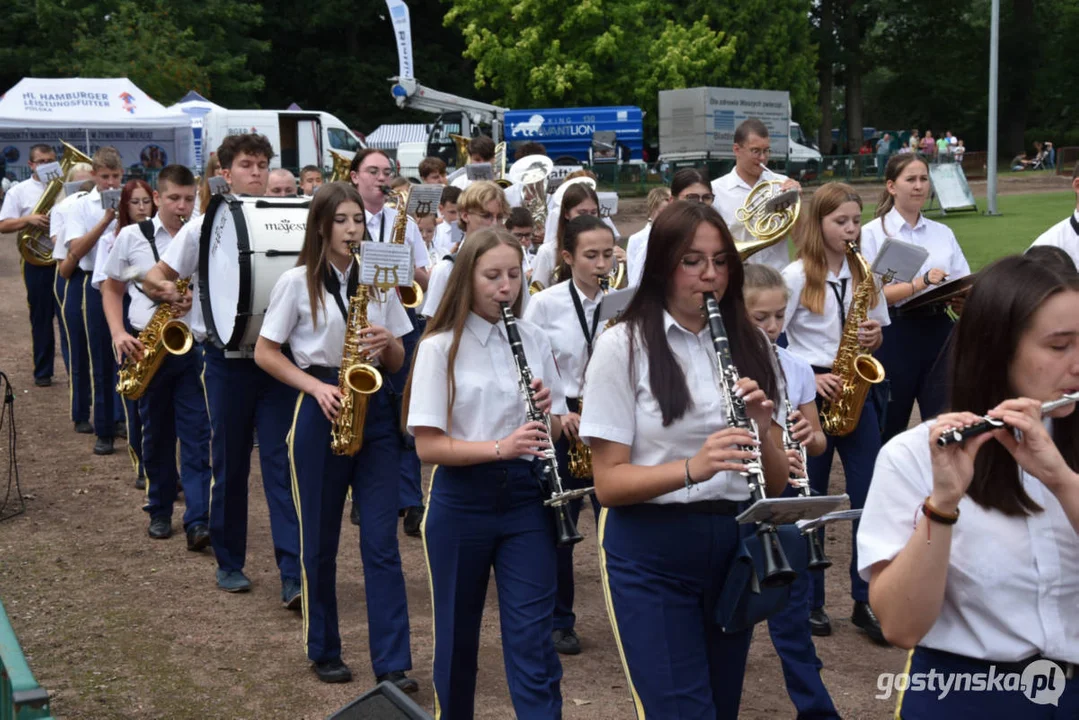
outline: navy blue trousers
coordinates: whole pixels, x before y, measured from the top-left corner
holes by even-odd
[[[599,528],[600,558],[609,615],[622,658],[638,718],[737,719],[751,631],[725,634],[714,621],[714,607],[740,543],[738,526],[733,517],[692,512],[680,505],[664,506],[643,504],[602,509]]]
[[[560,719],[562,706],[560,683],[563,671],[552,640],[556,574],[555,542],[551,512],[542,505],[542,494],[531,462],[517,460],[458,467],[438,467],[432,479],[427,510],[422,526],[432,592],[434,620],[434,681],[436,716],[449,720],[473,718],[481,625],[491,569],[495,572],[505,671],[516,716],[522,720]]]
[[[947,341],[954,324],[947,315],[903,316],[892,312],[890,325],[882,327],[883,343],[875,355],[884,366],[888,388],[888,402],[883,425],[883,443],[908,427],[914,403],[917,399],[921,418],[928,419],[940,413],[947,402],[947,362],[938,362],[938,358]]]
[[[254,433],[258,433],[260,462],[276,560],[282,579],[300,580],[299,553],[299,532],[289,467],[287,437],[295,409],[297,391],[273,378],[255,365],[252,359],[225,359],[223,351],[207,343],[204,347],[204,382],[212,432],[211,443],[212,477],[210,495],[210,521],[211,541],[219,567],[226,571],[242,570],[245,564],[248,514],[248,480]]]
[[[189,353],[179,356],[167,355],[138,402],[139,411],[143,424],[143,459],[147,478],[145,511],[152,517],[163,516],[171,518],[179,481],[182,485],[186,507],[183,522],[185,530],[198,523],[207,524],[210,480],[211,476],[209,463],[210,427],[201,379],[202,367],[202,347],[196,344]],[[180,443],[180,469],[178,474],[176,462],[176,440]]]
[[[993,663],[917,646],[910,657],[908,686],[899,696],[896,715],[904,720],[956,720],[960,718],[1046,720],[1073,720],[1079,717],[1079,678],[1065,679],[1058,665],[1055,669],[1046,660],[1014,663]],[[975,674],[981,675],[981,683],[986,689],[967,689],[980,686]],[[951,682],[946,694],[941,682]],[[1025,690],[1019,687],[1025,680],[1030,682]],[[1010,679],[999,676],[1012,674]]]
[[[401,442],[400,467],[400,494],[399,505],[402,510],[423,505],[421,463],[416,452],[414,440],[409,433],[400,431]],[[390,375],[389,380],[398,418],[401,418],[401,406],[404,389],[410,372],[414,350],[421,336],[426,323],[426,318],[410,308],[406,311],[413,324],[413,330],[402,338],[405,356],[404,363],[399,371]]]
[[[86,273],[84,278],[83,301],[83,313],[89,354],[93,403],[94,431],[98,438],[113,439],[116,425],[124,419],[122,402],[116,390],[117,380],[117,368],[109,329],[104,314],[100,292],[91,286],[90,274]]]
[[[575,593],[573,555],[575,544],[557,548],[557,588],[554,621],[554,629],[572,629],[575,625],[576,617],[573,610]],[[555,445],[560,475],[564,489],[569,490],[593,486],[593,478],[576,478],[570,473],[568,463],[569,442],[567,437],[563,434]],[[567,509],[575,525],[579,519],[584,500],[577,499],[570,502]],[[601,506],[593,493],[589,498],[597,526]],[[575,412],[576,404],[570,409]]]
[[[341,658],[336,589],[336,563],[345,501],[349,488],[360,515],[360,551],[363,568],[371,662],[375,676],[411,669],[410,634],[406,592],[397,538],[398,499],[399,435],[390,393],[384,388],[368,398],[362,448],[354,457],[334,455],[330,447],[331,427],[314,398],[303,393],[297,400],[288,444],[292,473],[292,486],[300,526],[305,644],[308,657],[316,663]]]
[[[35,380],[51,379],[54,371],[55,346],[54,319],[58,310],[53,288],[55,270],[53,265],[45,266],[38,266],[22,261],[22,272],[27,296],[32,334],[33,370]]]
[[[72,275],[65,283],[62,308],[63,325],[69,340],[69,386],[71,419],[74,423],[89,421],[92,396],[90,366],[83,311],[83,298],[86,273],[79,269],[75,269]],[[59,281],[64,280],[57,274]]]
[[[864,405],[858,425],[851,434],[843,437],[825,436],[827,441],[826,450],[821,455],[807,458],[807,472],[811,489],[816,494],[827,495],[834,452],[838,453],[844,469],[846,486],[845,491],[849,495],[851,508],[863,508],[873,474],[876,458],[881,446],[877,409],[871,392]],[[857,602],[868,602],[868,583],[859,576],[857,568],[857,549],[856,536],[860,521],[853,521],[851,525],[851,558],[849,569],[851,588],[851,597]],[[810,571],[812,587],[811,607],[815,609],[823,608],[825,603],[824,571]],[[819,410],[821,401],[819,395],[817,399]]]
[[[67,331],[63,313],[63,303],[68,281],[61,276],[58,269],[58,263],[53,266],[53,283],[52,288],[55,305],[55,314],[58,321],[62,359],[70,380],[69,348]]]

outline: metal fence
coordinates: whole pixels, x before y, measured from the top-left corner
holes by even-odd
[[[0,720],[49,720],[53,717],[49,705],[48,692],[38,685],[29,667],[3,606],[0,601]]]

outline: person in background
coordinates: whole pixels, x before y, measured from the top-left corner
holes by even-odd
[[[217,156],[216,152],[212,152],[207,160],[204,173],[200,180],[197,192],[196,204],[198,209],[197,215],[205,214],[207,208],[212,197],[209,187],[209,178],[223,175],[220,162]]]
[[[436,216],[430,213],[417,213],[415,217],[415,221],[425,244],[428,248],[429,256],[433,251],[433,241],[436,230]]]
[[[511,209],[506,222],[506,228],[521,244],[525,254],[526,268],[530,276],[531,261],[536,249],[533,245],[534,221],[530,212],[522,207],[516,207]]]
[[[423,184],[432,184],[447,185],[446,165],[444,161],[437,157],[426,157],[420,164],[418,168],[418,173]]]
[[[295,197],[297,194],[297,184],[295,176],[288,170],[283,168],[278,168],[271,171],[269,175],[267,195],[273,197]]]
[[[307,196],[313,196],[318,188],[323,184],[324,180],[321,169],[313,165],[307,165],[300,170],[300,190],[302,195]]]
[[[669,187],[652,188],[647,197],[648,219],[645,227],[630,236],[628,240],[626,249],[627,259],[628,286],[635,287],[639,284],[647,249],[647,244],[652,224],[659,212],[672,201],[672,193]]]
[[[433,256],[436,262],[453,251],[452,247],[461,241],[464,234],[458,223],[458,201],[462,192],[458,187],[447,186],[443,189],[439,205],[439,214],[442,220],[437,227],[433,243],[434,251]]]
[[[1067,217],[1054,225],[1039,236],[1033,243],[1031,247],[1046,246],[1056,247],[1068,253],[1074,262],[1079,266],[1079,163],[1076,163],[1072,176],[1071,183],[1075,201],[1072,210]]]

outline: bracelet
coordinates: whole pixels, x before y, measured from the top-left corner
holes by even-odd
[[[691,477],[690,473],[689,464],[689,458],[686,458],[685,463],[685,476],[684,478],[686,490],[690,489],[694,482]]]
[[[930,287],[933,283],[930,281],[929,276],[929,271],[925,271],[927,272],[923,275],[923,282],[925,283],[926,287]]]
[[[927,496],[922,506],[922,512],[928,519],[946,525],[954,525],[958,521],[960,514],[958,506],[954,513],[948,514],[944,513],[932,506],[930,502],[930,496]]]
[[[501,461],[502,457],[500,451],[500,442],[499,440],[495,440],[495,446],[496,458]]]

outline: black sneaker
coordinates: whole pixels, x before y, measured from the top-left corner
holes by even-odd
[[[854,625],[862,630],[876,643],[883,646],[888,646],[889,644],[885,638],[878,620],[867,602],[855,602],[851,620]]]
[[[302,603],[302,587],[300,581],[292,578],[285,578],[282,583],[282,587],[281,598],[283,607],[289,610],[301,611]]]
[[[405,512],[403,523],[403,529],[405,534],[412,537],[421,537],[421,525],[425,510],[422,505],[407,508]]]
[[[325,683],[339,683],[350,682],[352,678],[351,670],[339,659],[314,664],[313,669],[320,680]]]
[[[158,539],[168,539],[171,535],[171,519],[165,515],[152,518],[148,529],[148,533],[151,538]]]
[[[825,637],[832,635],[832,627],[830,618],[823,608],[811,610],[809,620],[812,636]]]
[[[410,694],[417,692],[420,689],[417,681],[409,677],[402,671],[393,671],[376,677],[376,682],[380,684],[383,682],[390,682],[403,692]]]
[[[555,629],[552,635],[555,649],[559,654],[568,655],[576,655],[581,653],[580,640],[572,627],[567,629]]]
[[[94,430],[92,424],[88,421],[82,421],[74,423],[74,429],[76,433],[81,434],[93,434]]]
[[[135,488],[141,490],[145,490],[146,486],[146,479],[144,475],[139,475],[136,479],[134,484]]]
[[[114,438],[104,438],[98,437],[92,452],[99,456],[106,456],[114,453]]]
[[[35,386],[40,387],[49,387],[52,385],[52,381],[51,377],[49,378],[35,378],[34,382]]]
[[[187,540],[187,549],[190,551],[199,551],[210,545],[210,534],[206,525],[202,523],[194,523],[186,530]]]

